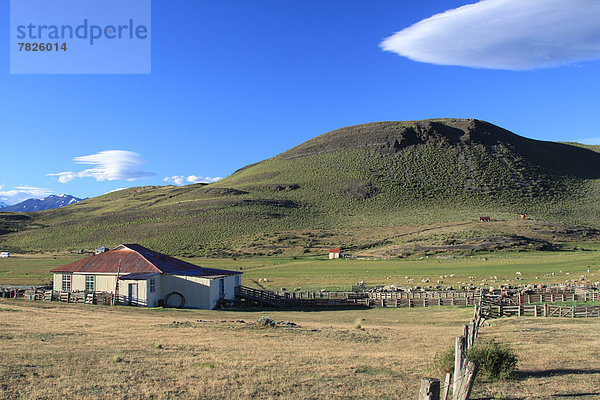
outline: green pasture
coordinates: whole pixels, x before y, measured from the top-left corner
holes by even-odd
[[[438,280],[443,281],[442,286],[471,282],[480,287],[482,282],[492,287],[502,284],[537,283],[559,283],[568,281],[593,282],[600,280],[600,244],[586,243],[583,249],[555,252],[499,252],[483,254],[458,256],[436,256],[381,260],[361,259],[347,259],[329,260],[324,258],[306,257],[286,258],[264,257],[240,258],[191,258],[186,261],[205,267],[238,270],[243,272],[243,284],[267,289],[294,288],[300,287],[304,290],[315,290],[324,288],[336,290],[347,290],[362,280],[368,285],[391,284],[427,287],[437,285]],[[74,261],[82,257],[74,255],[45,256],[39,255],[18,255],[13,257],[0,259],[0,284],[43,284],[51,282],[51,269]],[[429,282],[421,281],[429,278]]]

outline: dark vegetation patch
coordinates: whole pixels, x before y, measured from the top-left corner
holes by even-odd
[[[211,187],[201,188],[201,192],[212,196],[237,196],[249,193],[246,191],[231,188]]]
[[[360,199],[368,199],[375,196],[379,193],[379,189],[371,183],[361,182],[349,182],[340,187],[336,192],[340,195],[353,198]]]
[[[296,190],[300,188],[300,185],[296,184],[272,184],[268,185],[265,185],[259,188],[263,188],[266,190],[274,192],[289,191],[291,191]]]
[[[290,208],[294,208],[299,207],[297,203],[291,200],[287,200],[265,199],[259,199],[257,200],[243,200],[241,204],[250,205],[257,205],[275,207]]]

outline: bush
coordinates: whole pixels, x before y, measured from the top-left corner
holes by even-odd
[[[447,373],[454,371],[455,349],[453,346],[444,351],[437,352],[434,357],[432,372],[436,373],[440,375],[444,375]]]
[[[276,321],[271,318],[267,316],[262,316],[261,318],[257,320],[257,324],[260,326],[267,327],[272,327],[276,326]]]
[[[466,358],[471,361],[476,361],[479,366],[479,376],[489,380],[506,380],[510,378],[516,367],[518,360],[514,350],[507,345],[498,343],[492,340],[488,340],[474,345],[468,352]],[[449,372],[454,372],[455,350],[453,346],[444,351],[437,352],[433,360],[432,372],[442,376]]]
[[[470,349],[467,355],[467,359],[475,361],[479,364],[481,376],[490,380],[506,380],[511,377],[518,363],[518,358],[512,348],[505,344],[501,344],[491,340],[477,344]]]

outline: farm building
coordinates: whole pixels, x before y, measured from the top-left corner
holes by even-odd
[[[338,248],[333,248],[329,250],[329,259],[336,259],[340,257],[340,249]]]
[[[97,255],[105,252],[109,250],[107,247],[100,247],[95,250],[95,254]]]
[[[100,292],[117,293],[120,304],[153,307],[162,305],[181,306],[188,308],[213,309],[223,300],[233,300],[235,296],[235,288],[241,285],[241,272],[207,268],[201,267],[148,249],[138,244],[124,244],[113,249],[52,270],[54,275],[53,282],[54,291],[67,292]]]

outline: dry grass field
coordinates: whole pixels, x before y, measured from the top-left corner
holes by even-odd
[[[472,313],[472,308],[433,307],[425,309],[384,309],[313,312],[164,310],[33,302],[21,300],[0,300],[0,399],[89,399],[112,398],[135,399],[234,399],[245,398],[274,399],[383,399],[387,398],[416,399],[420,377],[428,375],[434,354],[450,345]],[[515,380],[505,383],[476,382],[474,398],[503,398],[518,399],[563,397],[568,398],[600,398],[600,319],[583,320],[528,318],[495,320],[482,329],[482,338],[492,337],[512,345],[520,357],[519,374]],[[268,315],[277,321],[292,321],[297,327],[260,328],[252,323],[263,315]],[[354,327],[356,318],[362,319],[362,330]]]

